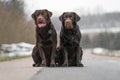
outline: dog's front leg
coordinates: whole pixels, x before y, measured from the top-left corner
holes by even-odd
[[[82,47],[81,49],[79,45],[77,48],[77,66],[79,67],[83,67],[83,64],[81,63],[83,51],[82,53]]]
[[[56,46],[55,43],[52,49],[51,58],[51,64],[50,65],[51,67],[55,67],[56,66],[55,63],[55,58],[56,50]]]
[[[67,66],[68,68],[68,53],[66,48],[62,49],[64,50],[64,61],[63,66]]]
[[[40,46],[39,49],[40,56],[42,60],[42,62],[40,66],[46,66],[46,60],[44,52],[42,48]]]

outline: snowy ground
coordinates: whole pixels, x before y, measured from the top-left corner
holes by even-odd
[[[110,50],[102,48],[94,48],[93,50],[93,54],[104,55],[109,56],[113,56],[120,57],[120,50]]]
[[[32,50],[34,46],[35,45],[23,42],[18,43],[6,44],[4,44],[0,45],[0,51],[1,55],[2,53],[6,55],[7,56],[11,57],[16,56],[26,56],[31,55],[32,51]],[[101,55],[114,56],[120,56],[120,50],[116,51],[117,50],[110,50],[102,48],[94,48],[93,50],[92,48],[92,53],[95,54]]]
[[[111,28],[97,28],[85,29],[81,29],[81,31],[83,34],[94,33],[105,33],[103,32],[112,33],[116,33],[120,32],[120,27],[113,27]]]
[[[32,50],[34,46],[35,45],[23,42],[21,42],[19,43],[6,44],[2,44],[0,47],[0,53],[6,53],[6,56],[12,57],[13,56],[24,56],[31,55],[32,51]]]

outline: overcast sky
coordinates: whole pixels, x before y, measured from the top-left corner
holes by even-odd
[[[55,13],[53,14],[55,15],[59,15],[63,12],[68,11],[75,11],[80,12],[78,13],[82,15],[83,14],[93,13],[97,13],[101,12],[99,13],[108,12],[119,11],[120,13],[120,0],[25,0],[25,6],[26,4],[25,11],[30,14],[36,10],[37,9],[47,9]]]

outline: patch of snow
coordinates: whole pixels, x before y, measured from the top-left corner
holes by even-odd
[[[94,48],[93,51],[93,53],[99,54],[103,53],[104,49],[102,48]]]
[[[113,56],[120,56],[120,51],[118,50],[110,50],[102,48],[94,48],[93,51],[94,54],[102,55]]]
[[[112,33],[116,33],[120,32],[120,27],[113,27],[111,28],[97,28],[85,29],[81,29],[81,31],[83,34],[94,33],[101,33],[105,32]]]
[[[22,42],[15,44],[16,43],[8,44],[2,44],[0,47],[0,51],[4,53],[9,53],[6,55],[11,57],[12,56],[24,56],[31,55],[32,51],[32,50],[34,46],[35,45],[23,42]]]
[[[17,46],[21,48],[33,48],[35,46],[33,45],[28,43],[22,42],[20,43],[18,43]]]

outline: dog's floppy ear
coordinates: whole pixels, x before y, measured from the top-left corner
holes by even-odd
[[[76,23],[77,22],[81,19],[79,15],[74,12],[75,18]]]
[[[44,9],[48,14],[50,18],[52,16],[52,12],[46,9]]]
[[[32,13],[31,17],[34,19],[35,19],[35,13]]]
[[[63,17],[65,13],[65,11],[59,18],[60,21],[63,21]]]
[[[35,21],[36,15],[36,13],[40,10],[36,10],[31,16]]]
[[[62,14],[59,18],[60,21],[62,21],[62,16],[63,16]]]
[[[52,15],[52,12],[50,11],[48,11],[49,17],[53,16]]]

